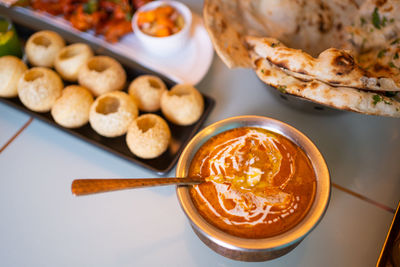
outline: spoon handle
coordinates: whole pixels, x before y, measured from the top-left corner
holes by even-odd
[[[147,187],[167,185],[182,185],[199,184],[204,182],[204,178],[198,177],[187,177],[183,178],[173,177],[168,178],[155,178],[133,179],[77,179],[72,182],[71,189],[72,193],[77,196],[98,193],[113,191],[117,190],[138,188]]]

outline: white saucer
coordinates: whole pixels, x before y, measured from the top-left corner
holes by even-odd
[[[192,23],[191,36],[187,44],[184,49],[174,54],[165,56],[160,56],[154,55],[146,49],[135,35],[134,33],[124,36],[119,43],[107,46],[107,48],[131,58],[135,61],[146,67],[162,74],[174,81],[178,83],[189,83],[194,85],[201,81],[206,74],[211,64],[214,55],[212,43],[204,26],[201,18],[198,14],[193,14],[193,19]]]

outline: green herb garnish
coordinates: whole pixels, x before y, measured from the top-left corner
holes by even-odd
[[[380,29],[381,27],[381,20],[378,12],[378,8],[376,6],[372,14],[372,24],[376,27],[374,28]]]
[[[284,85],[282,86],[278,86],[277,88],[280,92],[285,93],[286,93],[286,88],[288,87]]]
[[[396,52],[393,58],[394,59],[398,59],[399,57],[399,56],[398,52]]]
[[[361,26],[365,25],[367,22],[365,18],[361,17],[360,18]]]
[[[383,101],[384,103],[388,105],[392,105],[392,103],[388,101],[387,101],[381,96],[377,94],[375,95],[373,95],[373,104],[376,105],[378,103]]]
[[[85,4],[84,5],[84,12],[88,14],[92,14],[97,11],[98,7],[98,0],[90,0]]]
[[[386,49],[382,49],[384,50],[380,50],[377,56],[378,58],[382,58],[385,54],[386,53]]]
[[[379,95],[375,94],[377,95],[373,95],[372,99],[373,97],[373,104],[375,105],[383,100],[383,98]]]
[[[128,11],[125,15],[125,20],[127,21],[131,21],[132,19],[132,13],[131,15]]]
[[[394,64],[394,63],[390,61],[388,64],[391,68],[397,68]]]
[[[381,24],[383,27],[386,26],[386,22],[388,21],[386,17],[382,17],[384,18],[382,19]]]
[[[400,38],[398,38],[396,39],[389,44],[393,45],[396,44],[400,42]]]

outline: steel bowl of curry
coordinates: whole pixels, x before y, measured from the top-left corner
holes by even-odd
[[[226,119],[215,123],[202,130],[191,140],[182,153],[177,166],[176,177],[199,176],[205,177],[205,182],[198,185],[177,187],[177,195],[181,206],[188,218],[194,231],[205,244],[218,253],[231,259],[245,261],[265,261],[284,255],[296,247],[316,226],[323,217],[330,199],[330,176],[325,160],[317,148],[304,134],[287,124],[267,117],[253,116],[240,116]]]

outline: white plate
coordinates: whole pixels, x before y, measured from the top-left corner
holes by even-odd
[[[176,54],[165,56],[155,56],[148,52],[142,45],[136,37],[134,33],[127,34],[118,43],[110,43],[106,41],[100,36],[96,36],[91,32],[81,32],[70,25],[69,22],[61,17],[53,16],[41,12],[37,12],[26,8],[15,7],[19,13],[47,22],[51,19],[53,26],[60,27],[68,30],[102,46],[107,49],[131,59],[147,68],[159,73],[178,83],[189,83],[195,85],[203,79],[207,72],[213,59],[214,52],[212,44],[207,32],[203,24],[201,16],[193,13],[193,18],[191,32],[191,37],[183,50]]]

